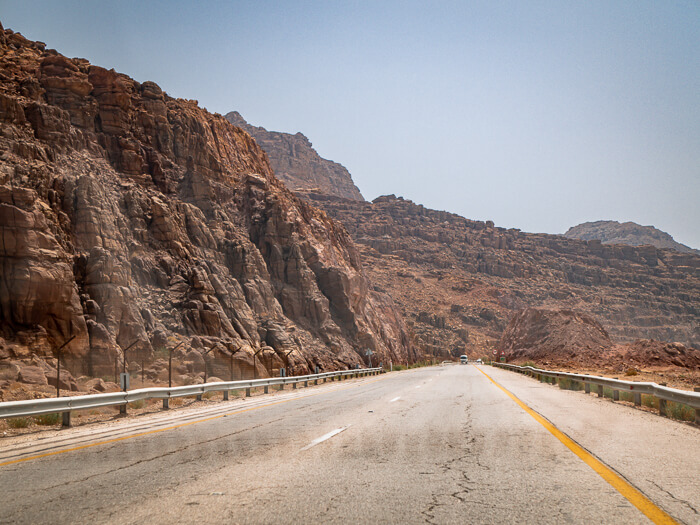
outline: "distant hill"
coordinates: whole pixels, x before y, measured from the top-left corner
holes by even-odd
[[[604,244],[624,244],[632,246],[652,245],[658,248],[672,249],[682,253],[689,253],[700,254],[700,251],[676,242],[671,235],[652,226],[644,226],[631,222],[622,223],[615,221],[594,221],[580,224],[571,228],[563,235],[567,238],[585,240],[599,240]]]
[[[292,134],[272,131],[249,124],[238,112],[234,111],[227,114],[225,118],[231,123],[249,133],[267,154],[275,174],[291,191],[312,191],[358,201],[365,201],[347,169],[338,163],[322,158],[316,151],[307,137],[301,133]]]

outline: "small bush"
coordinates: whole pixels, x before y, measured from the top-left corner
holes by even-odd
[[[50,414],[46,414],[34,416],[34,420],[37,425],[46,426],[50,426],[58,424],[61,419],[60,413],[52,413]]]
[[[633,403],[634,401],[634,393],[626,391],[620,391],[620,400],[623,401]]]
[[[635,376],[639,373],[638,372],[637,370],[633,368],[630,368],[625,371],[625,376]]]
[[[129,404],[130,406],[131,407],[135,409],[140,409],[144,407],[145,405],[145,401],[143,400],[138,400]]]
[[[659,400],[653,396],[644,394],[643,393],[641,401],[642,405],[651,408],[658,410],[659,406]]]
[[[212,399],[216,394],[216,392],[210,391],[211,392],[206,392],[202,394],[202,398],[205,399]]]
[[[399,371],[404,370],[407,368],[403,365],[393,365],[393,370],[395,371]]]
[[[560,389],[578,391],[585,389],[583,383],[573,380],[569,378],[560,378],[559,385]]]
[[[11,418],[7,420],[7,423],[10,428],[18,429],[23,428],[27,428],[30,424],[30,419],[23,417],[18,417],[16,418]]]
[[[695,410],[689,406],[678,403],[667,401],[667,413],[668,417],[679,420],[684,421],[695,421]]]

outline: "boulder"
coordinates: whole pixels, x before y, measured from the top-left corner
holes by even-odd
[[[20,368],[17,379],[17,381],[23,383],[39,385],[47,385],[48,381],[43,368],[39,366],[25,366]]]

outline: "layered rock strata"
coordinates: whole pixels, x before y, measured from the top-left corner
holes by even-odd
[[[679,342],[691,347],[700,347],[700,256],[647,246],[606,245],[597,240],[583,241],[556,235],[534,234],[496,227],[491,221],[474,221],[448,212],[433,210],[392,195],[378,198],[371,202],[361,202],[310,192],[305,197],[343,223],[361,248],[366,269],[377,289],[388,292],[401,307],[420,347],[428,354],[459,354],[465,351],[475,357],[492,350],[511,317],[525,307],[561,308],[580,311],[599,320],[615,341],[626,342],[643,339]]]
[[[275,177],[265,154],[249,134],[201,108],[194,101],[171,98],[154,82],[139,83],[127,76],[57,52],[0,26],[0,362],[0,380],[21,380],[12,363],[39,358],[53,368],[60,346],[64,364],[75,375],[110,376],[123,365],[125,352],[130,367],[150,366],[161,380],[169,349],[181,343],[176,352],[179,375],[200,376],[207,365],[209,375],[223,378],[273,374],[282,366],[297,372],[361,365],[368,348],[381,360],[404,361],[412,349],[404,324],[388,296],[375,291],[367,280],[358,253],[346,230],[324,213],[297,198]],[[23,373],[22,377],[42,382],[40,374]]]

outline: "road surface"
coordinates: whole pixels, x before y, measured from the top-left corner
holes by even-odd
[[[653,506],[682,523],[700,523],[700,429],[579,392],[564,391],[514,373],[490,367],[453,365],[418,369],[227,402],[202,410],[174,410],[161,414],[65,430],[43,439],[0,441],[0,523],[536,523],[651,523],[635,505],[634,496],[627,498],[495,384],[494,380],[542,416],[643,494]]]

